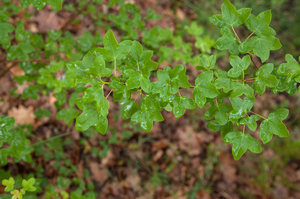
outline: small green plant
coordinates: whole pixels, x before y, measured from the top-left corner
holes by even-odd
[[[230,54],[229,61],[232,67],[228,72],[216,69],[216,56],[202,55],[197,69],[203,71],[197,78],[194,85],[190,83],[184,66],[178,65],[173,68],[167,67],[156,72],[159,81],[151,82],[150,76],[155,75],[158,64],[151,60],[152,52],[144,49],[140,42],[127,40],[118,43],[110,29],[103,38],[104,48],[96,48],[93,52],[88,52],[82,60],[67,64],[70,71],[77,75],[76,86],[81,87],[87,84],[92,85],[83,94],[81,98],[76,99],[76,104],[84,112],[76,118],[75,129],[83,131],[93,126],[102,134],[106,133],[108,126],[107,118],[109,106],[107,98],[104,94],[103,88],[107,85],[112,89],[114,101],[119,101],[124,108],[122,113],[123,119],[131,118],[131,122],[140,123],[142,129],[149,132],[152,128],[154,121],[164,121],[160,112],[164,109],[173,112],[176,118],[182,117],[186,109],[194,109],[196,105],[201,108],[209,103],[210,107],[204,115],[207,120],[216,119],[209,122],[208,127],[213,130],[222,132],[223,141],[233,145],[232,152],[234,157],[237,161],[248,149],[255,153],[260,153],[262,149],[260,143],[246,131],[246,126],[252,131],[257,131],[257,120],[263,120],[259,127],[259,136],[264,144],[269,143],[274,134],[283,137],[289,136],[289,132],[282,121],[288,117],[289,109],[279,109],[265,117],[252,111],[253,106],[256,98],[266,92],[266,87],[273,88],[273,93],[285,90],[296,91],[296,84],[300,81],[299,76],[300,66],[289,54],[286,58],[288,64],[281,64],[276,70],[273,63],[264,64],[259,68],[253,59],[253,55],[257,55],[261,59],[262,63],[266,62],[270,55],[270,50],[278,50],[281,46],[279,39],[275,37],[276,33],[269,25],[271,21],[271,11],[261,12],[257,17],[253,16],[249,7],[238,10],[227,0],[222,4],[222,14],[216,15],[210,18],[211,22],[221,28],[222,37],[217,40],[214,47],[220,50],[228,49]],[[234,29],[244,24],[251,34],[242,42]],[[193,88],[193,99],[181,95],[180,89]],[[137,99],[131,99],[131,93],[135,92],[141,97],[141,104],[137,104]],[[249,68],[252,61],[256,68]],[[245,55],[241,58],[238,54]],[[121,76],[116,74],[121,71]],[[240,125],[243,130],[238,130]],[[292,95],[296,92],[288,92]]]
[[[119,101],[122,108],[122,116],[124,120],[130,119],[132,123],[140,123],[141,129],[148,132],[152,129],[154,121],[163,121],[161,110],[172,112],[176,118],[182,117],[187,109],[208,107],[204,116],[206,120],[211,120],[208,124],[208,128],[214,131],[220,131],[224,142],[233,145],[232,152],[234,159],[238,160],[248,149],[254,153],[260,153],[262,149],[260,142],[249,133],[258,129],[259,136],[263,144],[270,142],[274,134],[280,137],[289,137],[289,132],[282,121],[288,117],[289,109],[281,108],[266,116],[252,111],[255,100],[269,88],[274,93],[286,91],[293,96],[297,91],[297,85],[300,81],[300,65],[290,54],[286,55],[286,62],[275,68],[273,63],[264,63],[269,59],[271,50],[277,50],[282,47],[274,29],[269,26],[271,19],[271,10],[265,11],[256,16],[252,15],[250,8],[237,9],[227,0],[222,5],[222,14],[210,16],[210,22],[220,28],[222,36],[217,39],[213,46],[219,50],[229,50],[229,62],[232,68],[227,71],[217,68],[217,55],[210,55],[213,41],[209,36],[203,35],[203,28],[194,23],[184,28],[195,40],[195,44],[184,42],[181,36],[173,33],[170,29],[165,29],[155,26],[149,32],[145,29],[141,14],[136,5],[126,4],[122,0],[109,2],[107,6],[111,7],[117,3],[125,8],[118,15],[110,14],[106,16],[97,13],[95,6],[103,1],[82,1],[79,5],[78,15],[88,11],[94,19],[102,18],[91,27],[95,30],[107,20],[111,20],[115,27],[125,31],[121,43],[117,41],[111,28],[112,24],[104,24],[108,30],[103,39],[97,32],[94,36],[89,32],[85,32],[82,37],[75,39],[71,33],[64,30],[68,23],[57,31],[47,31],[45,42],[41,34],[34,34],[25,30],[23,21],[19,21],[14,28],[9,22],[10,17],[22,8],[5,0],[0,15],[0,44],[6,52],[6,62],[18,63],[25,75],[13,78],[21,85],[26,81],[37,83],[23,90],[22,99],[38,99],[40,89],[44,96],[54,91],[55,103],[58,110],[57,119],[64,119],[66,124],[71,125],[76,118],[75,128],[80,131],[85,131],[92,127],[104,135],[108,130],[109,97],[112,93],[114,103]],[[7,165],[7,156],[13,157],[16,162],[22,160],[31,161],[30,153],[45,146],[54,151],[63,147],[62,140],[55,142],[39,141],[31,146],[27,137],[31,136],[30,127],[19,126],[13,129],[15,119],[7,117],[0,117],[0,165]],[[158,62],[180,60],[184,63],[197,64],[196,68],[200,74],[192,83],[183,65],[177,65],[173,68],[168,66],[158,70],[158,63],[151,60],[154,54],[159,56]],[[38,11],[48,3],[56,10],[62,9],[62,1],[21,1],[22,7],[27,8],[31,2]],[[249,36],[242,38],[237,34],[237,27],[250,31]],[[44,116],[51,117],[50,112],[46,110],[35,110],[38,119]],[[104,158],[109,150],[108,144],[104,141],[100,143],[104,152],[98,154]],[[155,20],[161,17],[150,10],[144,20]],[[193,89],[191,96],[182,96],[181,89]],[[192,44],[202,52],[201,56],[195,56],[191,48]],[[141,40],[146,47],[136,40],[140,31],[145,34]],[[263,64],[260,68],[254,60],[255,54]],[[47,160],[54,158],[51,152],[43,154]],[[57,162],[65,156],[59,151],[56,155]],[[56,165],[62,174],[70,165],[60,167]],[[67,102],[66,95],[70,89],[74,90]],[[110,143],[116,143],[116,134],[110,138]],[[172,40],[173,48],[163,46]],[[122,137],[129,139],[131,135],[123,132]],[[65,4],[66,9],[75,10],[71,5]],[[1,147],[5,141],[9,147]],[[110,93],[105,93],[105,89],[110,89]],[[82,111],[80,115],[75,105]],[[63,71],[63,75],[59,76],[59,71]],[[138,97],[132,99],[133,93]],[[97,47],[103,43],[104,47]],[[152,81],[157,77],[158,81]]]
[[[26,192],[26,191],[30,192],[34,192],[36,189],[36,187],[32,185],[36,184],[35,183],[35,179],[34,178],[30,178],[28,181],[24,179],[23,178],[22,184],[22,188],[17,188],[13,185],[15,185],[15,181],[11,176],[7,181],[5,178],[2,182],[3,185],[6,186],[4,190],[5,192],[9,192],[13,195],[12,198],[13,199],[22,199]]]

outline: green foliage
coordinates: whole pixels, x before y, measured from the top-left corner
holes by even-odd
[[[289,132],[285,125],[282,121],[283,120],[287,118],[289,113],[289,110],[285,109],[279,109],[272,113],[266,118],[263,119],[265,119],[261,124],[259,130],[259,134],[261,139],[264,144],[269,143],[273,136],[273,134],[280,136],[278,137],[287,137],[289,136]]]
[[[262,12],[256,17],[251,14],[252,9],[248,8],[237,9],[227,0],[222,4],[221,13],[209,18],[210,22],[220,28],[221,36],[214,42],[206,32],[205,28],[194,22],[175,32],[155,26],[147,32],[144,20],[158,20],[161,16],[148,9],[147,16],[143,17],[138,6],[121,1],[110,1],[107,5],[108,9],[118,3],[122,8],[117,15],[110,13],[104,16],[102,12],[98,14],[96,5],[102,1],[95,1],[89,4],[83,12],[89,13],[95,21],[91,28],[104,27],[107,31],[102,40],[100,33],[93,35],[87,31],[77,39],[68,31],[47,31],[47,37],[41,34],[33,34],[26,30],[22,20],[14,27],[8,23],[10,15],[18,13],[19,7],[12,8],[6,3],[0,14],[0,46],[7,51],[6,60],[11,61],[17,59],[25,75],[15,77],[14,80],[21,84],[26,81],[32,83],[23,92],[22,99],[37,99],[41,95],[52,93],[57,100],[55,104],[58,111],[55,119],[64,120],[68,126],[76,119],[75,128],[80,131],[86,131],[93,127],[102,134],[107,133],[111,91],[114,103],[118,101],[122,107],[122,118],[133,123],[139,123],[142,130],[150,132],[154,122],[163,121],[162,110],[172,111],[175,118],[181,118],[188,109],[208,107],[203,118],[210,120],[207,127],[214,131],[220,131],[224,142],[233,144],[232,152],[235,159],[239,159],[248,149],[256,154],[262,151],[258,141],[246,131],[257,131],[258,120],[263,119],[259,127],[260,140],[265,144],[269,142],[274,134],[285,138],[290,134],[282,121],[288,117],[288,111],[281,108],[265,118],[252,111],[256,94],[262,95],[270,87],[273,93],[287,91],[290,95],[294,95],[300,82],[300,64],[290,55],[286,55],[286,61],[277,68],[271,63],[267,63],[258,68],[252,59],[256,54],[264,64],[269,58],[271,51],[282,47],[274,29],[269,26],[272,16],[270,10]],[[44,147],[43,142],[39,142],[33,148],[27,138],[31,129],[20,125],[13,129],[14,123],[12,118],[0,117],[0,148],[5,141],[10,147],[0,149],[0,163],[4,166],[7,162],[7,156],[13,157],[16,162],[22,160],[30,162],[30,153],[35,149]],[[54,11],[62,9],[62,0],[21,0],[21,6],[26,9],[31,3],[39,11],[49,2]],[[229,50],[230,70],[222,70],[216,65],[218,54],[210,56],[212,46],[219,50]],[[187,63],[195,66],[200,73],[193,83],[189,80],[185,66]],[[166,60],[167,62],[180,61],[185,65],[168,66],[158,70],[158,64]],[[235,28],[246,28],[252,33],[242,41]],[[44,116],[50,117],[50,111],[36,109],[35,114],[39,120]],[[124,31],[118,43],[111,27]],[[53,150],[62,148],[61,142],[44,144]],[[86,196],[81,192],[70,193],[70,198],[81,198]],[[47,64],[31,61],[42,59],[55,59]],[[133,135],[125,131],[121,134],[126,140]],[[104,157],[110,148],[102,143]],[[50,187],[47,193],[50,196],[58,193]],[[46,160],[54,158],[53,153],[45,153]],[[67,10],[74,10],[73,4],[65,4]],[[79,10],[89,1],[83,1],[78,4]],[[115,133],[109,142],[116,144]],[[102,19],[112,22],[103,26]],[[158,56],[158,62],[153,61],[153,55]],[[55,154],[62,159],[63,153]],[[62,197],[69,197],[65,193],[61,192]],[[13,10],[9,15],[5,10]],[[202,55],[195,55],[195,50]],[[25,181],[26,187],[31,183]],[[64,166],[60,172],[64,174]],[[190,92],[185,92],[188,88]]]
[[[6,186],[4,190],[5,192],[9,192],[13,195],[12,198],[15,199],[22,199],[24,194],[27,192],[25,191],[32,192],[36,191],[37,188],[34,186],[35,182],[35,178],[30,178],[28,181],[24,179],[22,181],[22,187],[24,188],[17,189],[15,183],[17,184],[13,178],[11,176],[8,180],[4,179],[3,181],[2,179],[2,183],[5,187]]]
[[[233,144],[232,151],[233,156],[235,160],[237,160],[241,158],[241,157],[247,150],[248,148],[251,152],[256,153],[260,153],[262,150],[260,143],[254,138],[249,134],[243,134],[245,133],[238,131],[234,131],[236,132],[229,132],[223,139],[224,142],[229,144]]]

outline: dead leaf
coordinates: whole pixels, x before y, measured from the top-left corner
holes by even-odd
[[[176,10],[176,15],[180,21],[184,21],[185,17],[185,15],[183,11],[179,8]]]
[[[154,152],[160,149],[163,149],[167,147],[168,145],[168,140],[165,139],[157,141],[152,144],[152,152]]]
[[[38,29],[41,31],[53,30],[57,30],[61,27],[59,25],[61,20],[60,19],[57,14],[45,9],[44,9],[40,11],[39,11],[36,17],[36,20],[38,24]]]
[[[106,168],[110,166],[113,166],[114,164],[115,157],[113,153],[111,151],[105,156],[107,157],[104,157],[101,161],[101,168]]]
[[[15,126],[19,124],[21,125],[28,124],[29,124],[33,125],[35,121],[35,117],[36,117],[33,113],[34,108],[31,106],[27,108],[22,105],[20,105],[19,108],[14,107],[10,110],[8,112],[8,117],[14,117],[15,119]]]
[[[109,176],[108,175],[104,170],[100,168],[98,163],[96,162],[90,162],[90,167],[92,175],[92,178],[96,181],[100,183],[101,183],[101,185],[107,180]]]
[[[190,156],[199,155],[201,152],[201,147],[200,142],[197,138],[197,135],[191,127],[186,127],[185,130],[181,129],[178,129],[177,132],[179,140],[179,148],[182,150],[187,152]]]
[[[138,186],[139,187],[141,180],[140,176],[136,174],[132,174],[128,176],[127,175],[126,182],[128,182],[133,189],[137,190]]]
[[[163,150],[159,150],[154,156],[152,159],[155,163],[156,162],[161,158],[163,154]]]

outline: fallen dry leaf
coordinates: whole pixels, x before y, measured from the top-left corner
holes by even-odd
[[[184,21],[185,17],[185,16],[184,12],[180,9],[178,8],[176,11],[176,15],[179,19],[180,21]]]
[[[178,129],[177,132],[179,140],[179,148],[184,151],[185,151],[191,156],[195,155],[199,155],[201,152],[201,148],[200,141],[196,138],[198,137],[197,135],[191,127],[186,127],[186,129],[185,130],[181,129]]]
[[[33,125],[35,121],[35,117],[37,117],[33,114],[34,108],[31,106],[27,108],[22,105],[20,105],[19,108],[14,107],[10,110],[8,112],[7,116],[10,117],[14,117],[15,119],[15,126],[19,124],[22,125],[26,124],[30,124]]]
[[[168,145],[168,140],[165,139],[157,141],[152,144],[152,151],[154,152],[160,149],[163,149],[167,147]]]
[[[98,163],[96,162],[90,162],[90,167],[92,175],[92,178],[96,181],[102,184],[107,180],[109,176],[108,175],[104,170],[100,168]]]
[[[163,154],[163,150],[159,150],[154,156],[152,159],[155,163],[156,162],[161,158]]]

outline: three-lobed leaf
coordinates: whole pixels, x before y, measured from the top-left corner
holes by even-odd
[[[232,144],[232,153],[235,160],[239,160],[241,157],[247,150],[248,148],[251,152],[256,153],[261,153],[262,149],[260,143],[254,138],[249,134],[244,134],[243,132],[237,131],[233,131],[235,132],[229,132],[223,139],[224,142],[230,144]]]
[[[221,103],[221,104],[214,105],[209,108],[205,113],[205,119],[208,120],[212,119],[214,116],[216,121],[217,122],[221,125],[225,125],[228,121],[228,115],[227,115],[231,110],[232,112],[232,106],[231,106],[228,104]]]
[[[244,74],[244,72],[249,66],[251,62],[251,59],[249,55],[244,56],[241,60],[241,58],[237,56],[233,56],[231,55],[229,59],[229,61],[231,65],[233,68],[228,71],[228,76],[233,77],[238,77],[242,74]]]
[[[285,57],[285,59],[287,63],[283,63],[278,67],[277,72],[282,75],[286,75],[287,76],[286,81],[288,83],[293,83],[295,82],[300,83],[300,67],[299,63],[295,60],[291,54],[287,54]]]
[[[271,74],[274,68],[274,66],[271,62],[260,67],[259,70],[257,70],[255,74],[256,76],[256,78],[254,82],[254,89],[257,93],[261,94],[265,92],[267,86],[268,87],[272,88],[275,87],[278,83],[276,76],[272,75]]]
[[[246,41],[240,44],[238,49],[240,53],[244,53],[242,54],[248,53],[252,53],[252,52],[260,58],[262,62],[264,62],[269,58],[270,54],[270,50],[277,50],[281,48],[282,46],[278,38],[277,38],[273,36],[266,36],[264,35],[259,37],[257,36],[252,37]]]
[[[229,0],[225,0],[222,5],[221,8],[222,14],[215,15],[209,18],[210,22],[217,26],[221,28],[226,27],[237,27],[245,23],[245,20],[249,17],[251,10],[252,9],[244,9],[237,11],[234,5],[230,3],[230,1]]]
[[[75,128],[80,131],[85,131],[91,127],[92,126],[94,126],[98,132],[102,133],[100,134],[105,134],[108,126],[108,121],[106,117],[102,115],[101,111],[97,109],[96,105],[88,102],[84,102],[81,98],[79,98],[76,100],[76,104],[80,110],[81,109],[83,111],[76,119]]]
[[[213,79],[213,71],[207,71],[202,73],[196,78],[195,82],[195,86],[193,90],[193,93],[194,99],[197,105],[201,108],[206,104],[206,98],[214,98],[219,95],[219,92],[215,85],[212,83]]]
[[[289,136],[289,132],[287,128],[283,122],[281,121],[288,117],[289,111],[290,110],[286,109],[281,108],[272,113],[270,113],[268,117],[262,122],[259,128],[259,135],[261,139],[264,144],[269,143],[273,136],[273,134],[280,136],[278,137],[287,137]]]

